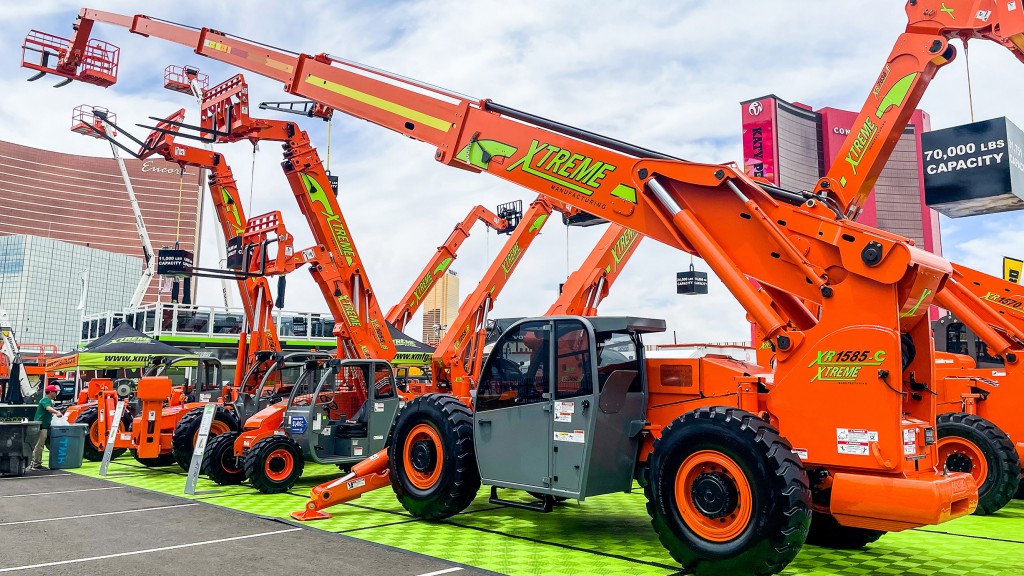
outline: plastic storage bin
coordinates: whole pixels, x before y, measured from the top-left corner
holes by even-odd
[[[40,427],[40,422],[0,422],[0,476],[12,475],[23,476],[30,461],[35,444],[38,438]]]
[[[50,469],[61,469],[78,468],[82,466],[85,437],[87,428],[86,424],[72,424],[60,426],[51,426],[49,434],[49,461],[48,465]]]

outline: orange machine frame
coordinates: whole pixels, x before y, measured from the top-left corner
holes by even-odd
[[[695,164],[484,100],[477,100],[329,55],[288,55],[208,29],[191,29],[141,16],[129,17],[84,9],[69,54],[53,72],[70,78],[67,67],[86,44],[94,20],[109,22],[146,36],[158,36],[192,47],[196,52],[282,81],[287,91],[435,146],[434,158],[445,165],[488,174],[521,185],[704,259],[777,350],[774,374],[754,388],[739,386],[735,405],[763,415],[808,456],[803,465],[826,472],[815,480],[813,490],[837,496],[821,506],[846,525],[893,531],[969,514],[978,495],[972,478],[962,474],[943,475],[937,468],[937,449],[928,436],[936,421],[935,397],[910,393],[918,384],[935,382],[934,351],[926,310],[953,270],[947,261],[913,247],[910,240],[852,222],[825,195],[799,194],[758,184],[733,164]],[[873,431],[865,452],[837,450],[837,433],[848,428]],[[763,302],[747,278],[772,288],[775,307]],[[656,418],[645,428],[649,438],[657,437],[669,422]],[[820,318],[810,313],[803,299],[821,307]],[[903,342],[911,343],[917,354],[902,353]]]

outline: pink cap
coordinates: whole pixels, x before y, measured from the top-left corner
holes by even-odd
[[[46,393],[55,392],[60,392],[60,387],[59,387],[55,385],[48,385],[44,388]]]

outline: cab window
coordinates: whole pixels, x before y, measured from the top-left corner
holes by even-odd
[[[617,370],[635,371],[635,375],[629,388],[629,392],[642,392],[640,377],[641,372],[636,338],[630,334],[619,332],[597,332],[597,339],[598,380],[599,390],[602,389],[609,376]]]
[[[560,399],[591,395],[593,391],[592,370],[589,332],[582,322],[575,320],[560,320],[556,324],[555,398]]]
[[[544,395],[548,390],[548,380],[551,349],[551,327],[548,321],[534,321],[523,323],[502,335],[489,358],[477,389],[476,410],[484,411],[544,401]]]

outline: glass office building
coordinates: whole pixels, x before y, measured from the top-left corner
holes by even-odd
[[[142,258],[98,249],[53,239],[20,234],[0,237],[0,307],[8,312],[19,341],[23,343],[55,344],[61,352],[71,350],[78,345],[81,334],[81,316],[108,310],[121,310],[128,305],[140,277],[143,267]],[[78,309],[85,293],[83,310]]]
[[[748,175],[762,177],[784,188],[799,191],[813,189],[818,179],[826,174],[851,130],[857,116],[856,112],[827,107],[815,111],[809,106],[785,101],[772,94],[741,103],[743,138],[744,168]],[[919,247],[936,254],[942,255],[938,213],[925,204],[923,163],[921,159],[921,133],[930,130],[930,121],[926,112],[916,110],[879,177],[858,218],[859,222],[910,238]]]

